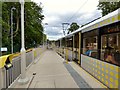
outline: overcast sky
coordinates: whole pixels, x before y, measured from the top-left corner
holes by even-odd
[[[75,22],[79,24],[77,25],[81,25],[89,22],[99,17],[101,17],[101,11],[97,10],[98,0],[31,0],[33,1],[40,4],[41,1],[41,5],[43,8],[43,15],[45,15],[45,20],[44,18],[43,23],[48,23],[48,25],[44,25],[45,28],[45,32],[43,33],[47,34],[47,38],[51,40],[55,40],[64,36],[63,32],[62,23],[70,23]],[[66,28],[70,27],[66,25],[65,28]]]

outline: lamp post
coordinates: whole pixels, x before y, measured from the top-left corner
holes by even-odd
[[[13,7],[11,9],[11,53],[13,53],[13,10],[17,9]]]
[[[21,50],[21,76],[19,80],[17,81],[21,84],[29,83],[28,82],[29,80],[26,76],[26,52],[24,42],[25,44],[24,37],[24,0],[20,0],[21,8],[21,43],[22,43],[21,47],[22,45]]]

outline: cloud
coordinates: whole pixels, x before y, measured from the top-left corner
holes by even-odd
[[[47,35],[52,36],[56,36],[62,34],[61,30],[59,29],[61,28],[53,27],[49,27],[51,28],[47,28],[45,32],[46,32]]]
[[[85,12],[87,13],[80,13],[70,19],[68,18],[71,17],[72,13],[67,13],[63,15],[57,15],[52,18],[56,18],[50,21],[48,26],[45,31],[46,31],[46,34],[51,37],[53,38],[53,37],[57,39],[58,39],[58,36],[63,36],[63,32],[62,23],[66,23],[65,22],[72,24],[70,23],[75,22],[79,24],[77,25],[82,25],[87,23],[99,17],[101,17],[101,15],[100,11],[96,10],[90,13]]]
[[[86,0],[88,1],[84,0],[39,0],[41,1],[37,0],[33,0],[33,1],[38,2],[42,2],[43,8],[43,14],[45,15],[45,19],[44,19],[43,23],[48,23],[48,26],[44,26],[45,28],[45,35],[46,33],[49,39],[54,39],[54,40],[59,38],[63,36],[63,32],[62,23],[70,23],[75,22],[79,24],[80,25],[86,24],[87,23],[101,16],[101,12],[97,10],[98,0]],[[67,27],[68,26],[64,27],[67,28]]]

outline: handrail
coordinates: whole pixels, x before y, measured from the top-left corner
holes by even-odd
[[[29,48],[31,49],[26,50],[26,53],[32,51],[33,49],[34,48]]]
[[[5,55],[0,57],[0,68],[3,68],[7,59],[9,58],[9,59],[12,64],[12,60],[14,57],[18,57],[21,53],[13,53],[15,54],[11,54]],[[26,52],[27,53],[33,50],[34,49],[30,49],[26,50]]]
[[[18,52],[17,53],[6,55],[0,57],[0,79],[1,77],[0,84],[0,89],[2,88],[6,88],[6,89],[11,86],[20,75],[21,73],[21,54],[22,53]],[[39,48],[33,48],[26,50],[26,70],[33,62],[35,63],[37,62],[42,52],[45,51],[45,48],[41,48],[37,47]]]
[[[0,58],[0,68],[3,68],[7,59],[10,55],[5,55],[1,57]]]

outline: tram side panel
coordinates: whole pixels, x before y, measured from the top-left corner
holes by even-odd
[[[81,59],[80,63],[82,68],[84,69],[92,75],[97,79],[110,88],[119,88],[120,90],[119,80],[120,82],[120,67],[114,64],[110,64],[109,62],[105,62],[102,60],[105,60],[100,58],[104,57],[105,51],[105,49],[108,44],[104,45],[105,44],[104,40],[106,40],[103,38],[108,38],[109,40],[108,35],[112,41],[111,36],[112,35],[114,34],[114,40],[116,35],[118,36],[116,42],[119,47],[120,45],[119,37],[120,35],[120,25],[118,22],[118,27],[116,21],[112,19],[111,18],[111,17],[107,19],[103,21],[103,20],[98,23],[87,28],[84,29],[91,29],[87,31],[86,32],[86,36],[85,34],[83,35],[84,32],[82,32],[82,38],[77,35],[79,35],[78,32],[74,34],[73,49],[72,58],[77,60],[75,61],[77,61]],[[92,57],[85,55],[88,48],[87,46],[94,46],[94,50],[93,48],[94,53],[93,53]],[[65,46],[65,53],[66,58],[70,59],[71,57],[71,52],[72,51],[68,50],[66,43]],[[89,42],[91,42],[88,45],[84,43]],[[80,37],[82,41],[81,42],[83,43],[77,43],[80,42]],[[81,50],[82,52],[82,54],[78,51]],[[86,40],[87,41],[83,42],[83,37],[85,41]],[[118,16],[117,20],[118,19],[118,17],[120,22],[120,18]],[[100,27],[99,29],[98,26],[102,26],[102,28]],[[113,20],[111,25],[111,21],[109,20]],[[102,40],[104,43],[102,44],[101,45]],[[100,29],[102,33],[99,32]],[[105,22],[105,26],[104,24]],[[110,26],[109,24],[110,22]],[[110,45],[112,45],[111,43]],[[118,57],[117,59],[119,59]]]
[[[120,89],[120,55],[120,21],[119,17],[115,19],[114,18],[116,15],[113,15],[113,16],[103,20],[101,22],[100,21],[96,27],[95,25],[88,27],[89,30],[81,33],[83,33],[83,38],[81,39],[85,40],[81,43],[83,44],[82,47],[83,48],[82,51],[83,54],[81,54],[81,67],[83,68],[92,75],[104,84],[110,88],[118,88]],[[87,51],[91,51],[94,52],[93,56],[89,54],[89,56]],[[117,14],[118,17],[120,14]],[[90,29],[93,28],[95,29]],[[86,28],[85,30],[87,30]],[[100,27],[101,26],[103,27]],[[95,27],[97,28],[94,28]]]
[[[120,76],[119,75],[120,71],[120,67],[107,63],[93,58],[83,55],[81,55],[81,64],[82,68],[83,68],[96,78],[107,86],[111,88],[118,88],[119,84]]]

